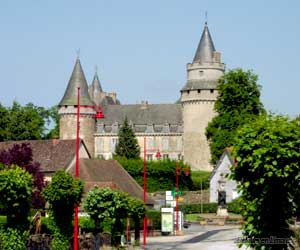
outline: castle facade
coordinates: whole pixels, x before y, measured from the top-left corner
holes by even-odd
[[[74,139],[76,135],[77,99],[77,90],[80,86],[80,138],[83,139],[91,155],[97,157],[108,159],[113,155],[118,138],[118,131],[126,116],[134,131],[141,149],[141,157],[144,157],[144,144],[146,148],[146,154],[147,160],[157,160],[157,157],[184,160],[192,169],[205,170],[213,170],[210,161],[210,151],[205,134],[205,130],[209,122],[215,115],[214,104],[218,95],[217,87],[219,78],[224,74],[225,66],[221,61],[221,53],[216,51],[207,25],[206,23],[192,63],[187,63],[187,80],[181,91],[181,99],[173,104],[150,104],[146,102],[139,104],[131,104],[121,105],[115,93],[104,93],[96,72],[92,84],[88,86],[79,58],[77,58],[73,71],[64,95],[59,104],[60,128],[60,139]],[[95,115],[101,106],[104,118]]]

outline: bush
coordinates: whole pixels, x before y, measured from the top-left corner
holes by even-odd
[[[179,207],[180,210],[184,212],[182,213],[189,214],[201,213],[201,203],[196,203],[192,204],[180,204]],[[217,203],[203,203],[202,206],[203,213],[216,213],[217,211],[217,207],[218,207]]]
[[[231,202],[227,204],[228,210],[228,212],[238,214],[242,213],[241,212],[241,200],[242,199],[238,198],[236,199]]]
[[[153,223],[153,226],[154,230],[160,230],[161,228],[161,212],[156,210],[148,210],[146,213],[146,215],[148,219],[152,219]]]
[[[4,231],[0,230],[0,249],[4,249],[21,250],[26,250],[26,246],[28,235],[27,231],[23,232],[16,229],[8,228]]]

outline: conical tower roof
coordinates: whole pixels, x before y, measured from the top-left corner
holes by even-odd
[[[213,62],[213,53],[215,50],[215,48],[206,22],[205,25],[199,44],[193,61],[194,62],[198,62],[202,63],[209,62]]]
[[[79,58],[77,58],[73,71],[68,84],[67,88],[63,97],[59,104],[59,106],[70,106],[77,105],[77,98],[78,92],[77,88],[80,87],[80,105],[89,106],[93,106],[94,104],[89,95],[88,91],[88,87],[87,83]]]
[[[99,80],[97,72],[96,71],[93,79],[92,84],[93,85],[91,85],[94,92],[98,93],[99,92],[103,92],[100,81]]]

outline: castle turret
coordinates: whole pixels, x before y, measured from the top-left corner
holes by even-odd
[[[96,71],[92,82],[93,83],[89,86],[88,90],[91,98],[94,102],[96,105],[100,105],[100,98],[99,98],[103,92],[101,84],[99,80],[97,72]]]
[[[225,66],[221,61],[221,54],[216,51],[208,27],[206,22],[197,50],[192,63],[187,63],[187,81],[181,92],[181,100],[183,111],[183,119],[184,129],[183,133],[184,155],[184,159],[193,169],[212,170],[212,165],[210,162],[211,157],[208,142],[205,135],[205,131],[208,124],[215,115],[214,108],[214,104],[218,95],[217,88],[219,78],[223,76],[225,70]]]
[[[80,87],[80,133],[79,135],[81,139],[83,139],[89,151],[91,156],[94,156],[94,147],[95,115],[94,102],[92,101],[88,92],[88,86],[86,80],[79,58],[77,58],[75,65],[66,90],[64,95],[58,106],[59,108],[58,112],[60,117],[60,139],[76,139],[77,117],[77,105],[78,87]]]

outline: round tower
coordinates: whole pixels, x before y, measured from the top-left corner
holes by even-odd
[[[80,131],[79,136],[84,142],[91,156],[94,157],[94,143],[95,121],[95,104],[91,99],[88,92],[88,87],[86,79],[79,58],[77,58],[75,65],[66,90],[64,95],[58,106],[59,107],[58,111],[60,119],[60,139],[76,139],[77,119],[77,107],[78,87],[80,87]]]
[[[206,127],[215,115],[214,108],[214,104],[218,95],[217,88],[219,78],[223,76],[225,70],[225,66],[221,61],[221,54],[216,51],[208,28],[207,23],[206,23],[195,55],[192,63],[187,63],[187,81],[181,92],[181,102],[183,110],[183,149],[184,159],[193,169],[212,170],[211,158],[209,146],[205,134]]]

